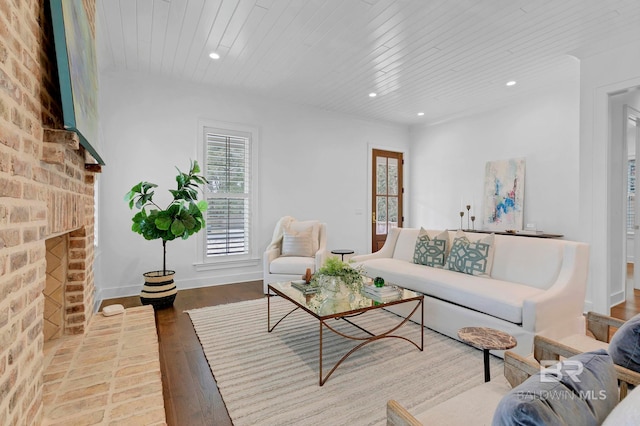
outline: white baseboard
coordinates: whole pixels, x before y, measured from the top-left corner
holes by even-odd
[[[263,276],[262,272],[250,272],[246,273],[230,274],[218,277],[193,278],[181,280],[176,280],[176,283],[178,290],[183,289],[197,288],[221,285],[252,281],[262,280]]]
[[[624,291],[620,291],[610,295],[610,307],[617,305],[625,301],[625,293]]]
[[[250,273],[244,273],[214,277],[185,279],[181,280],[174,280],[179,291],[187,289],[223,285],[251,281],[262,280],[262,272],[252,272]],[[100,297],[96,296],[96,300],[94,308],[96,311],[102,301],[114,298],[136,296],[140,293],[143,283],[133,285],[124,285],[117,287],[106,288],[95,291]]]
[[[111,288],[101,289],[102,300],[106,300],[114,298],[132,296],[139,295],[143,285],[141,282],[140,284],[136,285],[124,286]]]

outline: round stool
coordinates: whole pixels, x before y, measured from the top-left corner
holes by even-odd
[[[331,250],[331,252],[332,254],[341,255],[341,260],[344,261],[344,256],[349,254],[353,254],[354,252],[354,250],[346,249],[334,249],[336,250]]]
[[[517,342],[516,338],[505,332],[487,327],[466,327],[458,331],[458,337],[464,342],[470,345],[483,350],[484,354],[484,370],[485,382],[490,381],[489,350],[507,350],[516,346]]]

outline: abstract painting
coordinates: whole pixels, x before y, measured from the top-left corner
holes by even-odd
[[[514,230],[523,230],[524,193],[525,159],[515,159],[487,162],[485,170],[483,215],[484,229],[497,231]]]
[[[66,129],[77,133],[81,143],[100,164],[104,164],[96,149],[99,145],[98,136],[98,85],[95,49],[95,38],[88,18],[84,0],[50,0],[51,11],[63,113],[64,125]]]

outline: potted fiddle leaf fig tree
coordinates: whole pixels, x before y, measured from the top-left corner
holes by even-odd
[[[174,199],[163,209],[153,201],[156,184],[144,181],[138,183],[124,196],[130,208],[139,210],[133,217],[132,231],[140,234],[147,240],[161,239],[163,248],[163,261],[162,270],[153,271],[144,273],[145,283],[141,292],[141,300],[143,304],[150,304],[156,309],[172,306],[178,291],[173,280],[175,271],[166,269],[166,242],[179,238],[186,239],[201,230],[206,223],[203,214],[207,208],[207,204],[205,200],[198,201],[199,192],[208,181],[204,176],[200,175],[200,168],[197,161],[192,161],[188,173],[183,173],[179,169],[176,177],[177,189],[169,191]]]

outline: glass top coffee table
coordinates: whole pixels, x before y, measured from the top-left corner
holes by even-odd
[[[269,292],[287,300],[293,304],[294,308],[277,321],[272,327],[271,322],[271,311],[270,300],[272,296],[268,296],[268,332],[272,332],[277,326],[281,322],[296,310],[302,310],[319,321],[319,385],[322,386],[340,365],[345,360],[356,351],[369,343],[386,338],[395,338],[407,341],[422,352],[424,347],[424,314],[423,310],[424,296],[420,293],[397,287],[397,296],[387,297],[381,301],[377,301],[360,292],[337,293],[335,297],[328,297],[326,292],[322,291],[314,294],[305,294],[296,288],[289,282],[268,284]],[[375,333],[365,329],[354,322],[353,318],[385,307],[409,303],[415,305],[409,315],[405,318],[398,316],[398,323],[387,331]],[[327,374],[323,377],[323,332],[325,328],[341,337],[360,342],[340,358]],[[408,321],[416,312],[420,309],[420,337],[419,344],[403,336],[394,333]],[[357,335],[337,330],[327,322],[331,319],[336,319],[344,321],[352,325],[354,332],[361,331],[365,333]]]

